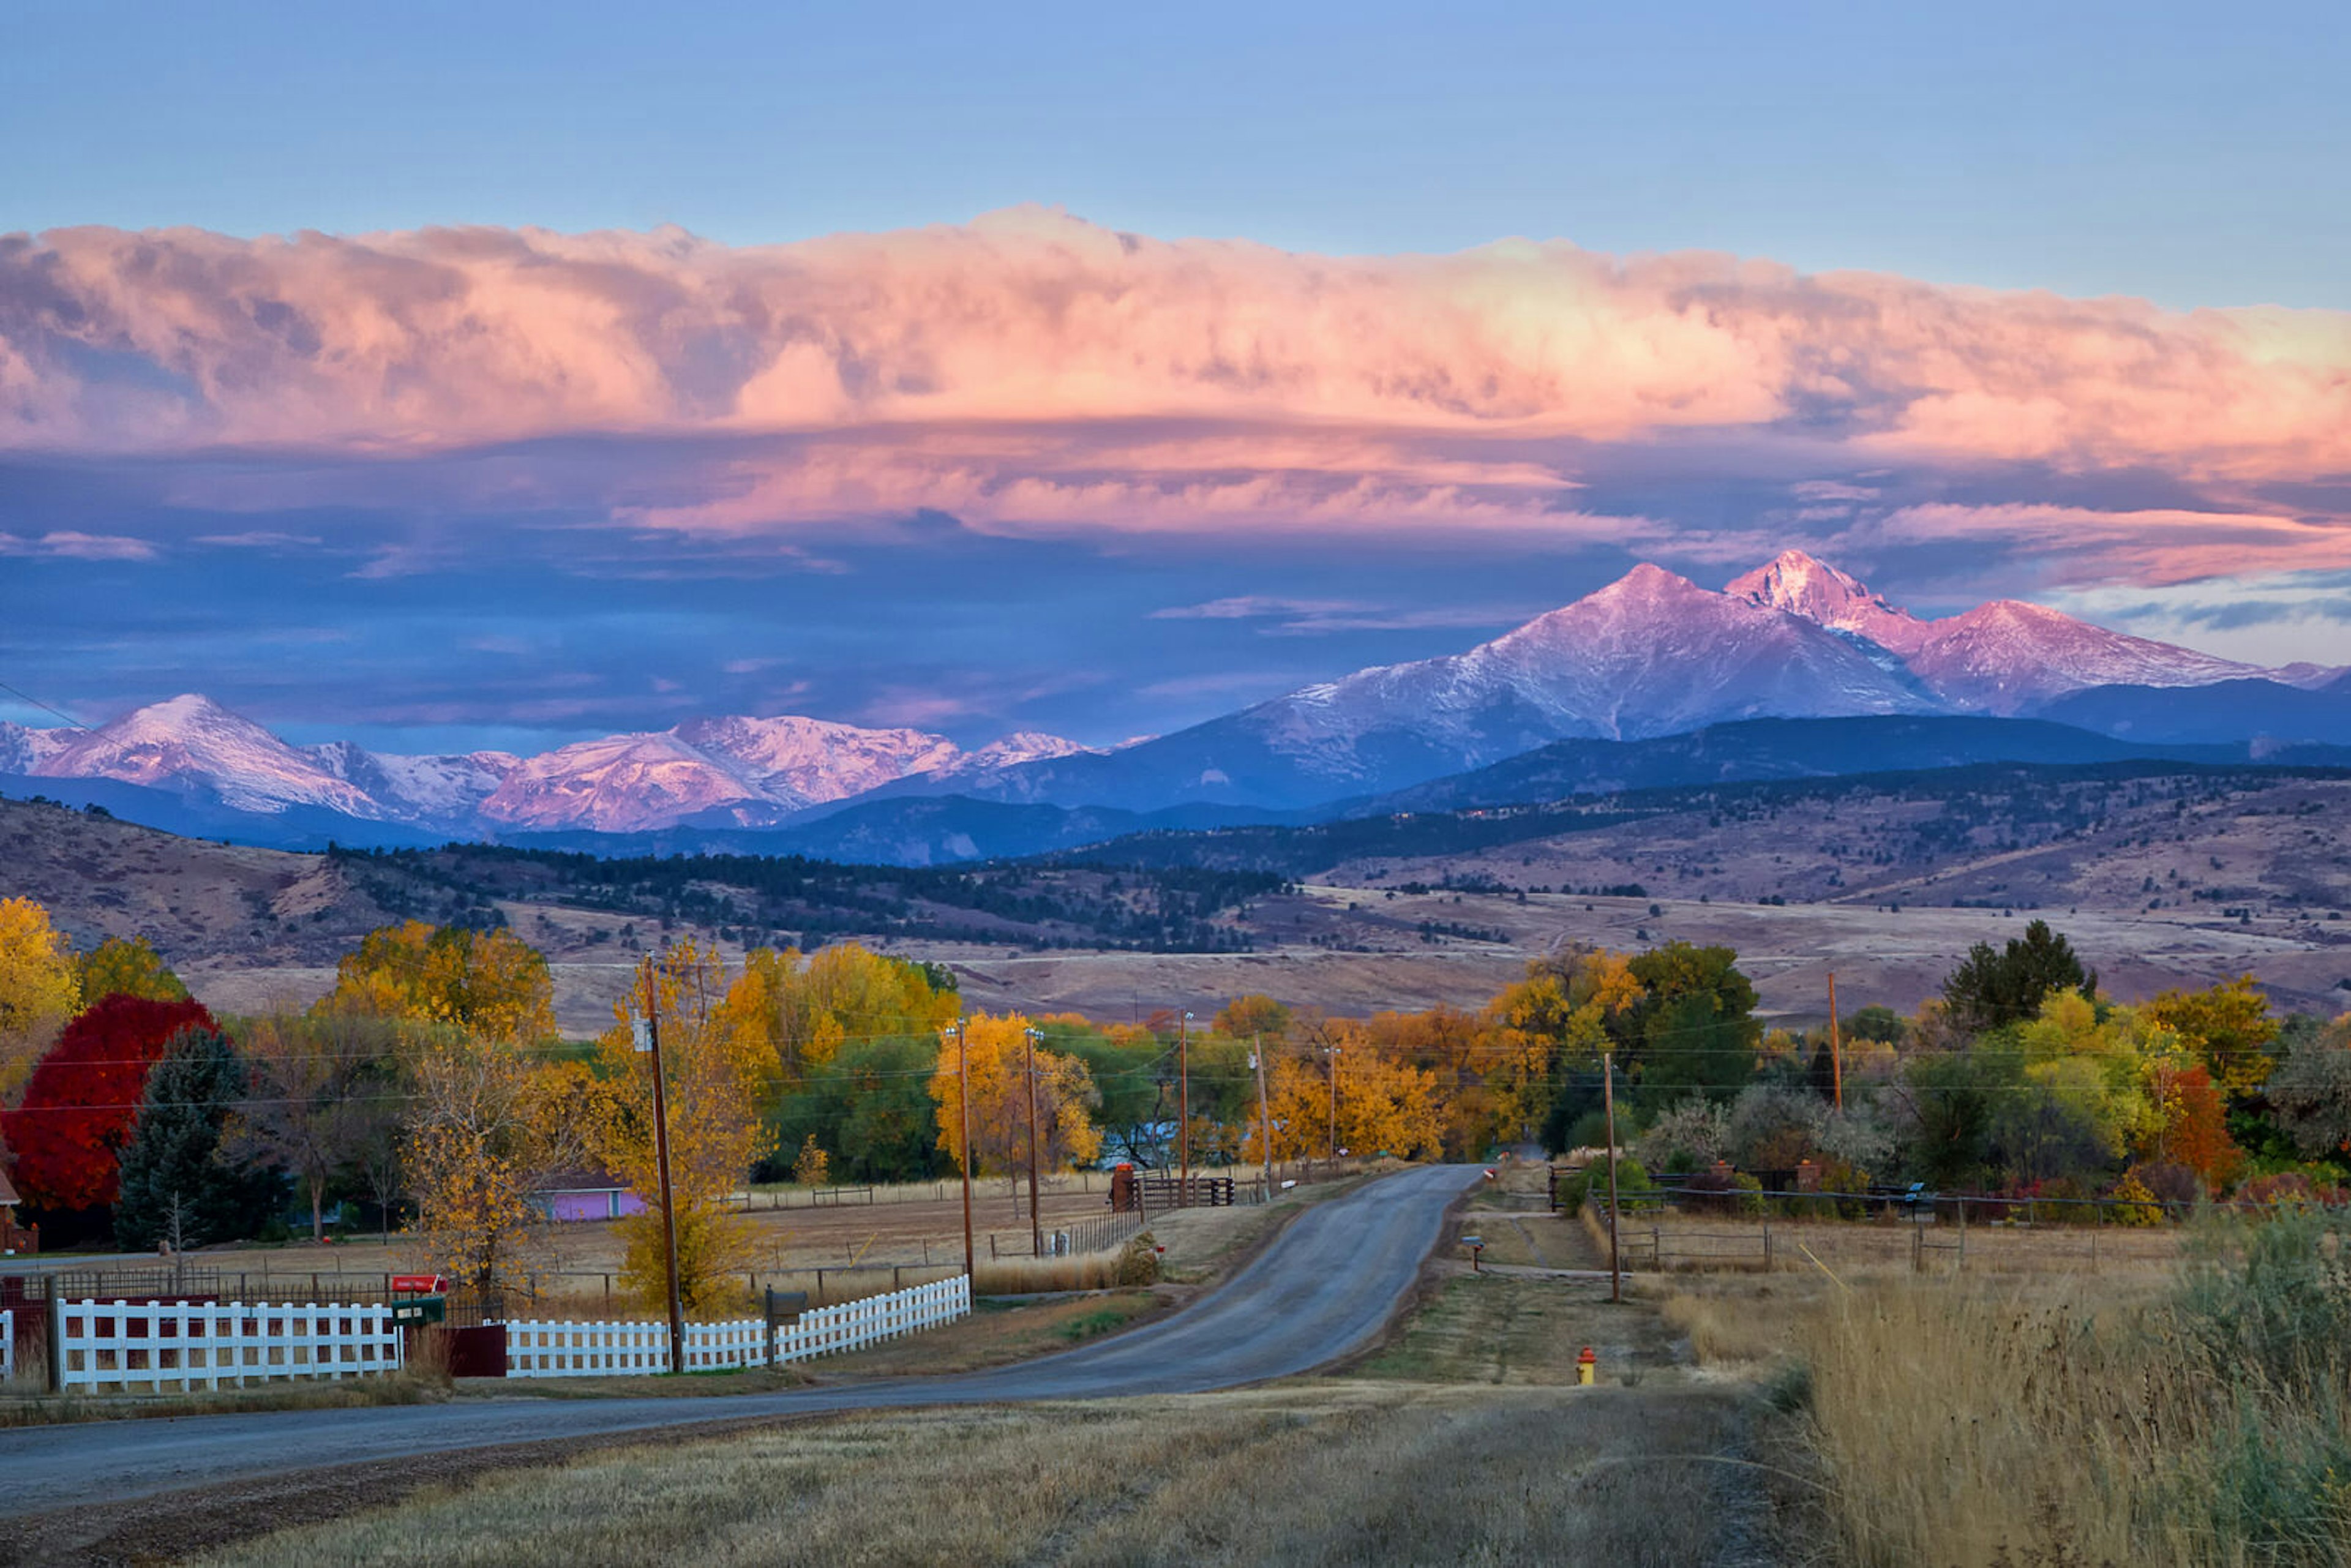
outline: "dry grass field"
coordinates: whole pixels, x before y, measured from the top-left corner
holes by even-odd
[[[1606,1563],[1664,1567],[1721,1561],[1738,1514],[1718,1505],[1725,1473],[1701,1458],[1734,1439],[1735,1410],[1719,1395],[1517,1387],[1454,1388],[1351,1382],[1191,1397],[852,1417],[809,1423],[711,1442],[621,1451],[438,1494],[330,1525],[270,1536],[201,1560],[211,1564],[573,1564],[584,1562],[691,1562],[708,1564],[1328,1563]]]

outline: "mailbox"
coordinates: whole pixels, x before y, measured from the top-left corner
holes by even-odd
[[[446,1296],[411,1296],[390,1303],[392,1323],[403,1328],[444,1322],[446,1314]]]

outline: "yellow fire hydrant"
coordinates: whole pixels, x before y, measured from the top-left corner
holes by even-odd
[[[1585,1346],[1582,1350],[1577,1362],[1577,1382],[1579,1385],[1593,1385],[1596,1380],[1596,1353],[1593,1347]]]

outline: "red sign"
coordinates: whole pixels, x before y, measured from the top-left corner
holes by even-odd
[[[423,1294],[446,1294],[448,1287],[446,1278],[435,1274],[408,1274],[391,1276],[390,1290],[396,1293]]]

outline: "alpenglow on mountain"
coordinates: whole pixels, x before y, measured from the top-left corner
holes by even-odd
[[[2002,600],[1938,621],[1913,616],[1847,574],[1795,550],[1713,591],[1652,564],[1463,653],[1358,671],[1157,738],[1100,752],[1050,735],[1019,732],[973,752],[918,729],[869,728],[801,716],[701,718],[671,729],[586,740],[527,758],[495,751],[419,758],[371,752],[344,741],[298,747],[199,695],[183,695],[125,715],[93,731],[0,726],[0,776],[121,781],[256,817],[309,812],[454,837],[764,829],[842,806],[919,795],[1145,812],[1198,805],[1295,810],[1408,788],[1567,740],[1646,740],[1743,719],[1970,715],[2046,716],[2135,741],[2351,741],[2351,674],[2310,664],[2273,671],[2110,631],[2039,606]]]
[[[956,777],[1077,751],[1075,742],[1025,731],[967,753],[945,737],[912,729],[873,729],[797,716],[696,719],[668,731],[608,737],[526,758],[496,751],[422,757],[373,753],[344,741],[299,747],[199,695],[187,694],[135,710],[95,729],[33,729],[0,723],[0,772],[35,779],[105,779],[205,797],[235,812],[265,816],[308,809],[457,836],[569,830],[626,833],[695,821],[715,826],[762,826],[818,804],[848,798],[914,773]]]
[[[1463,653],[1359,671],[1117,752],[1050,758],[956,782],[955,791],[995,800],[1154,810],[1204,800],[1285,810],[1394,790],[1569,739],[1642,740],[1747,718],[1922,715],[2032,716],[2058,702],[2112,696],[2100,728],[2126,737],[2179,687],[2227,686],[2243,712],[2283,713],[2294,740],[2351,740],[2351,696],[2345,671],[2305,665],[2275,672],[2112,632],[2044,608],[2002,600],[1942,621],[1914,618],[1848,575],[1792,549],[1717,592],[1647,563],[1608,586]],[[928,779],[887,785],[883,794],[943,792]]]

